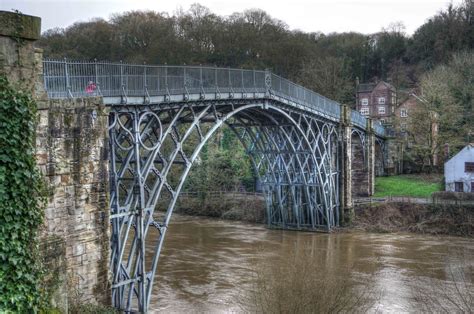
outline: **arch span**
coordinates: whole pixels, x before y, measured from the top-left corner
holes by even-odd
[[[228,102],[224,101],[164,104],[158,106],[112,106],[109,130],[111,159],[111,201],[112,241],[111,268],[113,275],[112,298],[115,307],[125,311],[145,311],[148,307],[160,253],[171,216],[180,192],[191,168],[205,144],[219,128],[226,124],[235,132],[249,154],[256,173],[260,174],[267,206],[266,217],[269,227],[303,229],[329,229],[339,223],[339,200],[337,150],[337,125],[332,121],[310,116],[274,101],[249,100]],[[156,212],[155,208],[159,200],[167,200],[167,212]],[[153,260],[148,265],[145,261],[145,252],[153,246]]]

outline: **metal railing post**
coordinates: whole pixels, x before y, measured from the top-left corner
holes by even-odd
[[[231,74],[231,70],[229,66],[228,71],[228,75],[229,85],[230,91],[229,98],[233,98],[234,96],[234,91],[232,85]]]
[[[101,91],[99,80],[98,71],[97,59],[95,57],[94,62],[95,77],[95,81],[97,92],[97,94],[100,95],[102,94]]]
[[[122,103],[126,103],[127,102],[126,95],[124,79],[123,63],[121,59],[120,64],[120,71],[121,89],[122,97],[121,101]]]
[[[185,90],[187,85],[186,82],[186,68],[184,65],[183,70],[183,86]]]
[[[68,98],[73,98],[72,92],[71,91],[70,80],[69,73],[68,69],[67,60],[68,59],[64,58],[65,76],[66,80],[66,84],[67,94]]]
[[[144,91],[144,103],[148,104],[150,101],[150,96],[148,91],[147,80],[147,66],[145,62],[144,64],[144,73],[143,77]]]
[[[265,72],[265,80],[266,96],[269,97],[270,95],[270,91],[272,87],[272,74],[270,70],[268,69],[266,69]],[[280,79],[280,84],[281,82],[281,77]]]
[[[254,67],[253,69],[253,82],[254,92],[258,91],[257,90],[256,81],[256,72]]]
[[[203,72],[202,65],[200,65],[200,94],[201,92],[200,98],[203,99],[205,98],[205,94],[203,86]]]

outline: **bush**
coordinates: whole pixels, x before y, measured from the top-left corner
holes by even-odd
[[[353,279],[351,275],[353,270],[351,266],[341,267],[334,265],[329,265],[325,259],[325,255],[320,252],[311,252],[311,248],[306,250],[296,250],[283,256],[276,256],[272,258],[259,258],[252,267],[254,277],[254,283],[251,291],[246,291],[244,295],[246,305],[245,312],[264,313],[361,313],[366,312],[373,307],[380,297],[380,293],[374,287],[371,280],[363,280],[359,282]]]

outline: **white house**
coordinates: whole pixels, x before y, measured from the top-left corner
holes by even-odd
[[[474,192],[474,143],[471,143],[464,148],[457,154],[445,163],[444,168],[446,191],[461,192]]]

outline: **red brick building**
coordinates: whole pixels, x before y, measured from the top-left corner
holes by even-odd
[[[413,113],[419,101],[419,97],[412,93],[410,93],[401,101],[400,105],[395,107],[395,116],[399,122],[399,127],[401,132],[403,132],[408,129],[407,128],[410,121],[409,119],[410,113]]]
[[[383,123],[388,123],[392,120],[390,118],[395,110],[397,102],[396,90],[394,86],[384,81],[381,81],[377,83],[370,83],[358,84],[356,94],[356,109],[364,116],[379,120]]]

